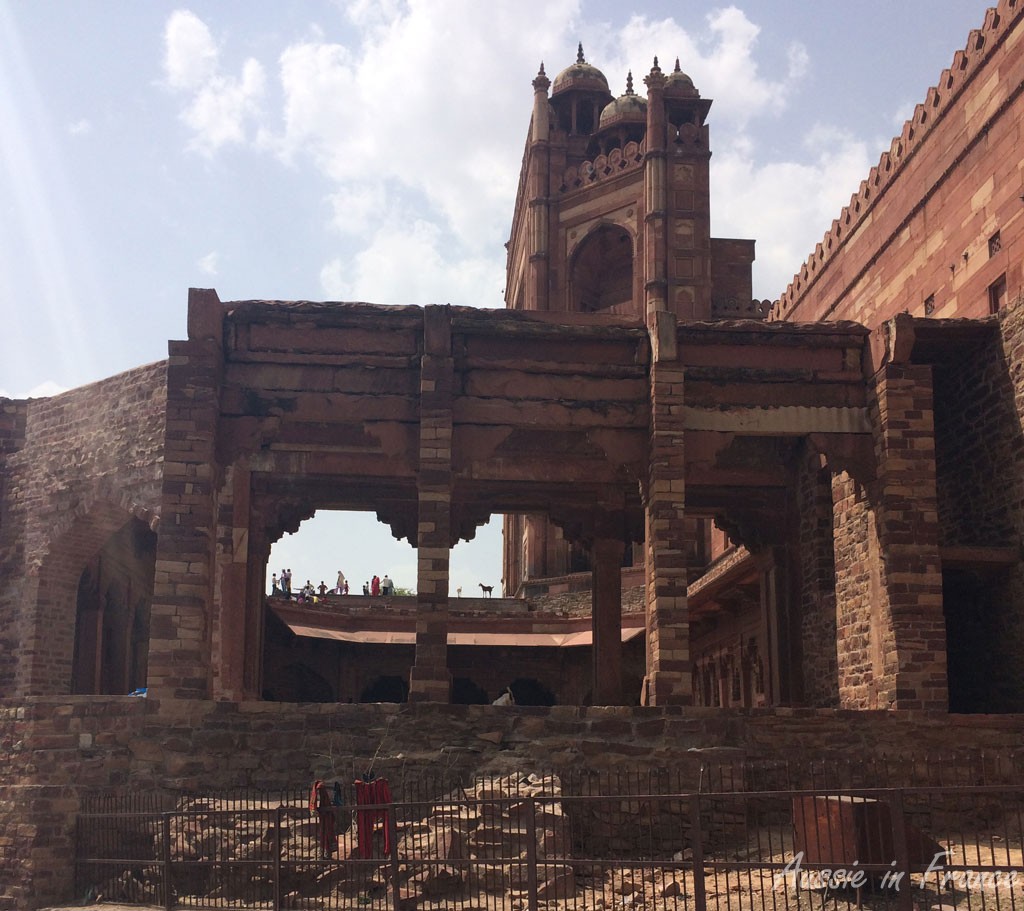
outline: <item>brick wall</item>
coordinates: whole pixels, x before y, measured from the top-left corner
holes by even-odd
[[[0,695],[68,692],[74,635],[75,596],[80,572],[111,534],[134,516],[154,528],[159,510],[159,492],[163,442],[166,364],[161,361],[49,398],[8,405],[24,423],[24,445],[7,455],[0,545],[0,641],[11,647],[0,649]]]
[[[968,41],[917,106],[913,115],[862,183],[776,305],[772,318],[790,320],[853,319],[872,327],[905,310],[916,316],[983,316],[989,313],[989,289],[1003,275],[1010,300],[1021,291],[1024,242],[1024,209],[1019,200],[1022,151],[1018,126],[1024,117],[1024,7],[1013,0],[1002,0]],[[990,241],[999,233],[998,249],[990,249]]]
[[[878,705],[876,675],[881,672],[882,626],[873,615],[872,605],[878,605],[878,546],[865,489],[846,473],[834,477],[832,486],[833,496],[836,581],[835,592],[837,607],[836,623],[837,679],[840,707],[850,709],[887,708]]]
[[[814,756],[857,755],[861,757],[947,755],[965,749],[1005,755],[1018,751],[1024,739],[1024,716],[959,716],[922,712],[852,712],[808,709],[727,710],[672,707],[629,708],[449,706],[439,704],[309,705],[176,701],[168,703],[125,697],[73,697],[0,704],[0,766],[6,769],[0,806],[0,907],[32,908],[72,899],[73,820],[82,794],[110,789],[165,788],[215,792],[243,786],[269,788],[302,785],[314,778],[345,775],[377,754],[375,769],[383,775],[418,766],[473,771],[588,768],[609,769],[624,765],[657,768],[700,756],[718,762],[723,756],[804,760]]]

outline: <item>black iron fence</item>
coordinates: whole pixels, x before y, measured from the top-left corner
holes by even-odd
[[[585,773],[506,775],[460,780],[458,775],[394,777],[385,791],[339,781],[340,799],[311,812],[307,788],[276,794],[253,791],[220,797],[142,794],[98,797],[86,804],[79,818],[77,881],[82,893],[103,900],[181,908],[347,909],[352,908],[569,909],[657,908],[777,911],[839,905],[900,910],[1024,908],[1024,786],[1016,784],[931,784],[913,787],[847,786],[835,766],[819,788],[764,787],[760,777],[779,778],[785,768],[759,766],[697,769],[698,787],[674,788],[693,772],[631,770],[597,776]]]

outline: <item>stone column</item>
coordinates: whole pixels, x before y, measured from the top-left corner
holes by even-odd
[[[415,661],[410,680],[409,701],[448,702],[450,697],[450,675],[447,668],[448,594],[451,527],[452,471],[451,464],[452,428],[453,360],[451,354],[451,318],[448,306],[427,306],[424,311],[424,350],[421,369],[419,471],[418,477],[417,580],[417,619]]]
[[[591,547],[592,577],[592,628],[593,636],[592,659],[593,664],[592,701],[594,705],[623,705],[621,641],[621,570],[623,542],[615,538],[603,537],[595,540]]]
[[[769,665],[768,695],[773,705],[798,705],[802,703],[802,667],[799,636],[800,632],[798,599],[799,595],[798,575],[793,558],[787,546],[777,545],[766,548],[763,556],[765,563],[760,574],[760,592],[763,622],[763,638]]]
[[[245,696],[244,671],[254,618],[250,616],[250,602],[248,590],[250,575],[250,557],[253,564],[257,563],[249,548],[251,472],[243,460],[227,467],[217,506],[218,519],[217,540],[217,582],[215,586],[212,615],[212,694],[215,699],[241,700]]]
[[[550,246],[550,151],[548,89],[550,82],[546,76],[542,65],[537,76],[533,81],[534,101],[531,129],[531,153],[528,160],[526,177],[529,196],[529,246],[528,281],[526,292],[526,309],[539,310],[551,310],[549,290]],[[566,308],[566,303],[562,302],[560,309]]]
[[[219,480],[215,444],[224,356],[222,337],[223,308],[214,290],[189,289],[188,340],[169,343],[165,442],[160,525],[158,535],[148,670],[149,694],[158,698],[209,698],[210,689],[212,606],[216,534],[216,491]]]
[[[655,59],[654,65],[644,81],[648,89],[646,143],[647,149],[644,162],[644,223],[643,254],[645,310],[649,323],[654,312],[667,310],[667,238],[668,224],[666,126],[664,100],[664,88],[666,80]]]
[[[652,347],[650,406],[651,414],[648,478],[645,493],[646,554],[645,567],[646,602],[647,666],[645,693],[647,705],[692,704],[692,677],[689,644],[685,542],[685,508],[684,437],[682,416],[684,372],[677,359],[676,320],[672,314],[662,311],[654,314],[649,323]]]
[[[265,637],[265,619],[267,582],[266,577],[270,546],[265,540],[254,540],[254,530],[250,528],[245,603],[244,648],[242,674],[242,698],[257,700],[262,697],[263,685],[263,657]]]
[[[876,440],[877,479],[871,488],[879,554],[882,633],[882,675],[876,682],[880,708],[948,710],[945,623],[943,609],[936,480],[932,377],[930,365],[886,364],[875,377],[877,411]]]

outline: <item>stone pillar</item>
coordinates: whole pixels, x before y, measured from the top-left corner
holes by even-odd
[[[621,571],[623,542],[615,538],[602,537],[595,540],[591,547],[592,577],[592,628],[593,636],[592,659],[593,664],[592,701],[594,705],[623,705],[621,629]]]
[[[760,574],[763,640],[767,653],[765,657],[769,664],[768,696],[773,705],[798,705],[802,703],[802,667],[800,647],[799,588],[795,562],[786,546],[777,545],[766,548],[764,552],[765,563]]]
[[[645,562],[647,665],[645,684],[646,704],[692,704],[692,678],[688,628],[685,513],[684,437],[682,411],[684,400],[684,370],[677,360],[676,321],[672,314],[663,311],[654,314],[649,324],[652,344],[650,407],[651,415],[648,478],[645,492],[646,556]]]
[[[930,365],[886,364],[875,376],[877,409],[876,440],[877,479],[871,490],[879,554],[883,631],[882,677],[877,682],[880,708],[948,710],[945,623],[943,609],[936,480],[932,377]]]
[[[653,67],[644,80],[648,90],[646,142],[647,150],[644,163],[644,216],[643,259],[645,307],[648,323],[652,318],[652,313],[667,310],[667,235],[668,225],[666,128],[664,98],[665,77],[655,59]]]
[[[534,101],[530,139],[532,147],[528,162],[527,183],[529,198],[529,256],[526,298],[526,309],[537,310],[550,310],[549,280],[550,258],[550,152],[548,88],[551,82],[546,76],[542,65],[537,76],[533,81]],[[563,302],[561,310],[567,305]]]
[[[415,661],[410,680],[409,701],[448,702],[450,697],[450,677],[447,667],[448,595],[451,527],[452,471],[451,466],[452,432],[453,361],[451,353],[451,318],[448,306],[429,306],[424,309],[424,350],[421,367],[419,471],[418,477],[417,580],[417,619]]]
[[[216,493],[219,477],[215,448],[224,355],[222,337],[223,308],[214,290],[189,289],[188,340],[169,343],[165,442],[160,526],[158,536],[148,669],[149,694],[158,698],[208,698],[210,694],[211,634],[216,527]]]
[[[250,528],[245,604],[244,648],[242,672],[242,698],[253,700],[262,698],[263,684],[263,656],[266,624],[265,620],[267,583],[266,574],[271,546],[264,540],[254,540],[254,531]]]
[[[212,685],[214,698],[238,701],[245,697],[244,669],[253,619],[249,615],[248,589],[250,573],[249,529],[250,523],[250,488],[251,472],[245,464],[236,463],[225,469],[224,480],[218,500],[217,557],[217,582],[215,586],[212,616]]]

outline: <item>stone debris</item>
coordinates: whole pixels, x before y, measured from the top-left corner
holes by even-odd
[[[547,902],[568,901],[576,894],[576,874],[566,861],[572,851],[569,824],[561,803],[561,781],[555,776],[513,774],[461,788],[426,808],[423,819],[397,821],[398,907],[409,909],[459,896],[460,901],[528,905],[530,855],[537,859],[537,899]],[[272,864],[279,846],[285,881],[280,885],[285,909],[317,909],[331,904],[330,897],[386,898],[389,907],[394,902],[391,865],[376,840],[374,857],[362,860],[356,840],[356,827],[346,816],[333,858],[321,857],[317,819],[304,807],[272,801],[247,802],[243,808],[235,801],[190,797],[179,802],[169,833],[169,850],[173,873],[172,892],[176,899],[214,903],[265,902],[274,896]],[[107,901],[151,902],[159,892],[161,868],[150,864],[117,874],[99,888]],[[163,854],[163,827],[157,822],[150,831],[132,833],[132,838],[152,841],[157,858]],[[537,844],[528,845],[532,812]],[[279,831],[272,814],[279,811]]]

